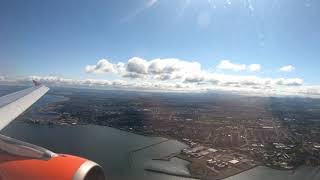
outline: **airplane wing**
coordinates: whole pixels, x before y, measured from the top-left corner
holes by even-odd
[[[26,89],[1,97],[0,98],[0,130],[7,126],[7,125],[21,114],[26,110],[39,99],[49,90],[49,88],[45,86],[35,82],[35,86],[30,88]]]
[[[50,180],[54,180],[58,179],[65,180],[101,180],[105,179],[103,169],[96,163],[87,159],[75,156],[64,154],[57,154],[46,149],[32,144],[11,138],[0,134],[0,180],[18,180],[22,179],[43,180],[43,179]],[[0,130],[7,126],[12,121],[26,110],[46,93],[49,89],[49,88],[35,81],[34,82],[35,86],[30,88],[7,95],[0,98]]]

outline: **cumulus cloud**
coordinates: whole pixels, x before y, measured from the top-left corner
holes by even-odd
[[[7,84],[5,85],[12,84],[16,84],[17,83],[17,79],[15,78],[13,78],[7,75],[0,75],[0,84]]]
[[[249,71],[253,72],[257,72],[261,70],[261,65],[259,64],[250,64],[248,68],[249,70]]]
[[[250,95],[289,95],[308,96],[320,98],[320,86],[303,86],[303,80],[298,78],[288,78],[290,79],[280,78],[276,79],[270,78],[265,78],[254,76],[240,76],[203,72],[203,74],[196,76],[190,76],[181,81],[157,81],[153,79],[136,80],[136,79],[128,81],[121,79],[114,80],[94,79],[73,79],[54,76],[29,76],[29,77],[19,81],[19,83],[24,82],[30,82],[34,79],[50,86],[70,86],[110,88],[129,89],[139,90],[174,91],[209,91],[214,90],[229,91],[247,94]]]
[[[129,73],[124,73],[126,74],[122,75],[122,77],[134,79],[139,78],[141,79],[146,77],[145,76],[144,74],[141,74],[133,72],[131,73],[132,72],[127,72]]]
[[[217,85],[221,87],[227,86],[228,87],[247,87],[258,86],[262,88],[270,87],[271,86],[275,88],[278,86],[288,86],[286,87],[295,86],[303,86],[303,80],[299,78],[286,79],[282,78],[278,79],[264,78],[253,76],[238,76],[218,74],[208,74],[200,76],[190,76],[185,78],[184,81],[176,82],[164,82],[151,80],[149,79],[145,81],[134,81],[132,85],[138,86],[137,84],[144,86],[143,84],[150,84],[146,86],[149,87],[151,83],[154,86],[156,84],[163,86],[168,87],[170,83],[171,87],[176,86],[171,84],[174,83],[179,83],[181,88],[181,84],[190,84],[186,86],[196,83],[198,85],[213,85],[211,84]],[[109,81],[111,80],[92,79],[76,80],[68,78],[63,78],[55,76],[29,76],[27,81],[35,80],[40,81],[47,84],[60,85],[90,85],[88,86],[97,85],[117,85],[119,86],[131,84],[124,80],[117,80]]]
[[[114,81],[105,80],[101,79],[85,79],[79,80],[68,78],[64,78],[56,76],[29,76],[26,80],[30,81],[31,83],[31,80],[36,80],[45,84],[50,85],[71,85],[90,86],[107,86],[113,84]]]
[[[132,79],[137,78],[147,78],[145,77],[162,80],[182,79],[188,75],[196,75],[201,73],[202,71],[200,63],[196,62],[190,62],[172,58],[160,59],[156,59],[148,61],[144,59],[138,57],[134,57],[129,59],[127,63],[119,63],[115,64],[111,63],[105,59],[99,60],[96,65],[89,65],[85,67],[85,72],[90,73],[96,74],[111,73],[119,75],[123,77],[132,78]]]
[[[301,95],[313,96],[318,97],[320,96],[320,86],[318,85],[316,86],[305,86],[298,88],[296,88],[296,94]]]
[[[259,64],[252,64],[248,65],[244,64],[239,64],[233,63],[229,60],[222,60],[216,67],[217,69],[224,70],[229,70],[237,72],[242,71],[248,70],[249,71],[253,72],[257,72],[261,70],[261,65]]]
[[[213,85],[223,87],[246,87],[260,89],[270,88],[272,86],[299,86],[303,85],[303,80],[299,78],[293,78],[289,79],[281,78],[263,78],[255,76],[229,75],[209,72],[205,70],[203,70],[200,63],[193,61],[186,61],[174,58],[157,59],[149,60],[150,61],[137,57],[133,57],[125,63],[112,63],[105,59],[99,60],[96,65],[88,65],[85,69],[87,73],[94,73],[98,74],[105,73],[114,73],[120,77],[143,81],[150,81],[154,82],[163,81],[179,83],[203,85]],[[222,60],[217,66],[218,69],[222,69],[236,71],[240,71],[247,70],[253,72],[261,71],[261,64],[252,64],[248,65],[242,64],[235,64],[228,60]]]
[[[105,59],[100,60],[94,65],[89,65],[85,67],[85,72],[97,74],[112,73],[120,79],[116,81],[108,80],[104,81],[91,79],[87,80],[73,80],[54,77],[48,77],[44,78],[45,81],[59,83],[94,86],[118,87],[123,88],[146,89],[169,90],[209,90],[213,89],[233,91],[238,91],[257,92],[264,94],[268,93],[283,94],[306,94],[317,90],[307,90],[304,88],[303,79],[297,78],[272,78],[255,76],[235,75],[226,74],[219,72],[212,72],[201,68],[201,64],[196,61],[189,61],[173,58],[162,58],[148,60],[138,57],[134,57],[123,63],[112,63]],[[217,65],[216,69],[231,70],[236,72],[243,71],[257,72],[261,70],[261,64],[239,64],[233,63],[229,60],[223,60]]]
[[[136,57],[129,59],[126,69],[128,72],[132,73],[143,74],[147,74],[148,70],[148,62],[146,60]]]
[[[287,65],[282,67],[281,66],[280,71],[285,72],[291,72],[295,70],[295,67],[291,65]]]
[[[123,80],[114,80],[113,82],[112,80],[112,85],[117,86],[127,86],[128,84],[128,82]]]
[[[299,78],[265,78],[254,76],[248,76],[230,75],[214,73],[204,73],[200,76],[193,76],[185,78],[184,83],[188,83],[207,84],[208,85],[216,85],[220,87],[243,87],[248,88],[261,89],[274,88],[274,89],[286,87],[298,86],[302,86],[303,84],[303,80]]]
[[[69,85],[67,84],[71,85],[75,85],[80,83],[75,80],[68,78],[63,78],[55,76],[30,76],[26,79],[31,82],[33,80],[34,80],[48,84],[56,84],[59,85],[57,84]],[[82,81],[85,82],[85,80]]]
[[[188,75],[197,75],[201,73],[202,71],[200,63],[196,62],[190,62],[172,58],[168,58],[170,59],[159,59],[151,60],[149,63],[148,72],[156,78],[162,80],[182,79]]]
[[[87,65],[85,68],[85,72],[90,73],[98,74],[109,73],[118,73],[122,72],[124,68],[124,64],[120,62],[116,64],[114,64],[110,63],[107,59],[102,59],[98,61],[96,65]]]
[[[205,81],[205,77],[201,75],[197,75],[199,76],[187,76],[184,81],[184,82],[191,83],[197,83]]]
[[[299,78],[286,79],[280,78],[282,79],[277,79],[276,82],[277,85],[294,86],[301,86],[303,84],[303,80]]]
[[[238,71],[236,72],[246,70],[247,66],[244,64],[237,64],[230,62],[232,61],[227,60],[223,60],[217,65],[217,69],[226,70]]]

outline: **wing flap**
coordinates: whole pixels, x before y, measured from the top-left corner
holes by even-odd
[[[16,118],[26,110],[39,99],[50,89],[44,85],[40,85],[38,86],[33,87],[20,91],[4,96],[0,98],[0,130],[7,126],[10,122]]]

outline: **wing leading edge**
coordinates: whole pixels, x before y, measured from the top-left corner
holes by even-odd
[[[49,88],[43,85],[36,85],[36,86],[20,91],[1,97],[0,98],[0,130],[7,126],[7,125],[21,114],[44,95],[49,89]]]

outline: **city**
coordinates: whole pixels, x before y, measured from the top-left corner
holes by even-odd
[[[64,100],[54,103],[50,103],[28,112],[23,120],[29,123],[49,126],[62,125],[93,124],[112,127],[122,130],[148,136],[158,136],[181,141],[190,147],[159,160],[167,160],[176,157],[189,161],[189,168],[192,177],[204,179],[222,179],[242,172],[257,166],[262,165],[281,170],[293,170],[302,165],[308,165],[312,166],[320,164],[320,142],[317,137],[320,133],[320,111],[318,99],[289,97],[264,97],[246,96],[217,92],[213,93],[169,93],[102,90],[60,89],[54,89],[49,95],[63,96]]]

